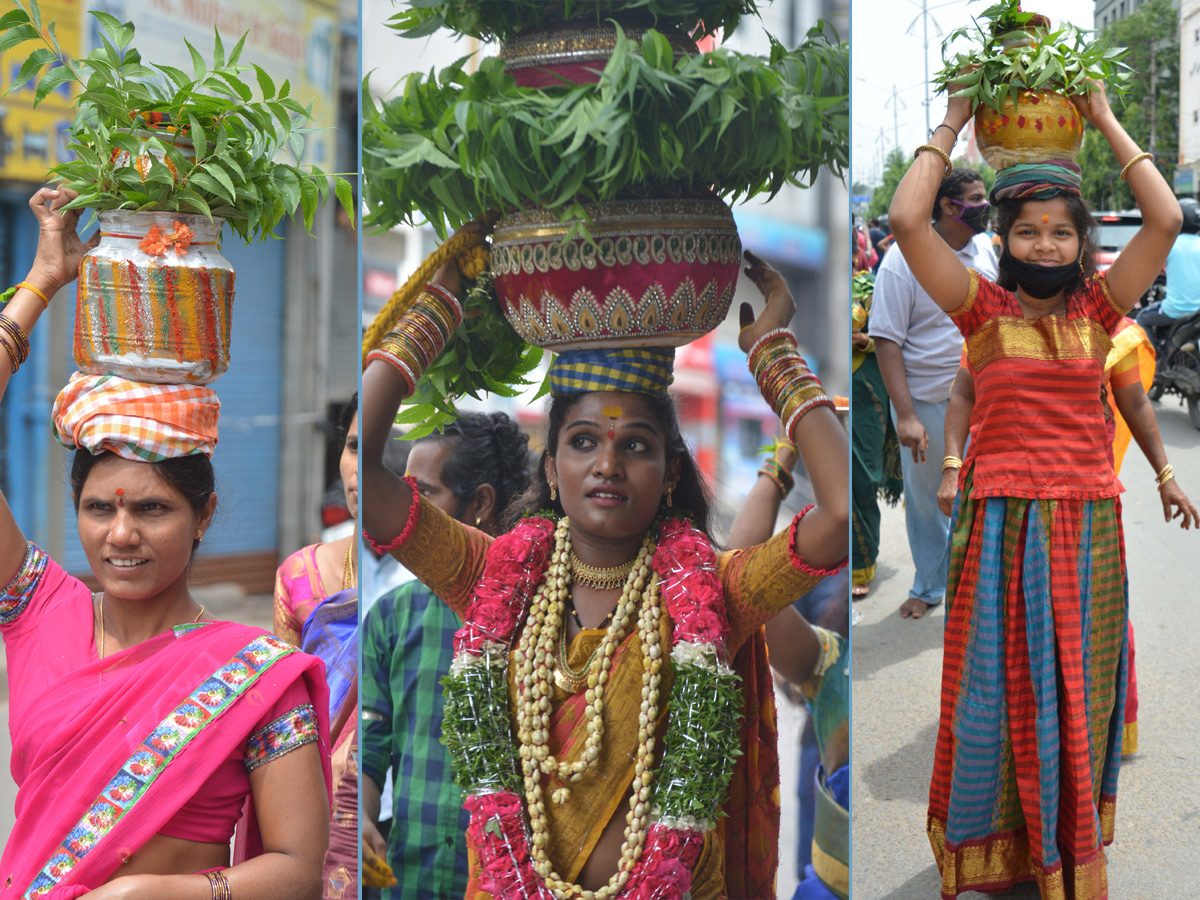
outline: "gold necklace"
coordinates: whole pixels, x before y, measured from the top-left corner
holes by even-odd
[[[342,589],[344,590],[355,587],[357,582],[353,551],[357,542],[353,537],[347,548],[344,560],[344,566],[342,584]]]
[[[570,567],[573,581],[578,584],[598,590],[612,590],[622,587],[625,583],[637,560],[637,556],[624,563],[617,566],[605,568],[595,567],[585,564],[572,549],[570,553]]]
[[[554,553],[544,581],[534,597],[529,616],[514,653],[518,681],[525,689],[517,713],[517,728],[526,799],[533,841],[531,851],[534,867],[548,888],[559,897],[583,900],[584,890],[557,875],[545,848],[550,836],[545,812],[543,778],[549,774],[560,786],[551,790],[551,802],[561,806],[569,798],[568,784],[579,782],[599,758],[604,731],[603,702],[614,654],[634,621],[643,652],[642,698],[638,722],[658,723],[662,658],[670,649],[662,643],[658,625],[662,612],[657,579],[650,568],[656,545],[647,534],[601,645],[598,671],[586,671],[586,701],[583,716],[589,731],[579,759],[572,763],[557,760],[549,751],[551,696],[551,669],[555,668],[556,645],[561,639],[571,566],[568,520],[563,518],[556,529]],[[649,810],[655,742],[654,725],[639,728],[639,744],[636,759],[645,774],[635,779],[617,874],[602,889],[587,893],[596,900],[608,900],[621,890],[641,855],[650,821]]]
[[[98,659],[103,659],[105,655],[105,640],[104,617],[103,606],[104,592],[99,592],[98,596],[99,606],[99,619],[100,637],[98,655]],[[206,609],[205,605],[201,604],[200,611],[192,622],[193,624],[199,621]]]

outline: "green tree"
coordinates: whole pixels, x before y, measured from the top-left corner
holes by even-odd
[[[896,189],[911,161],[910,157],[897,148],[892,150],[887,157],[881,183],[875,190],[866,214],[867,219],[873,218],[887,213]]]
[[[1112,24],[1106,32],[1113,45],[1128,48],[1124,61],[1130,66],[1129,90],[1122,98],[1109,98],[1115,114],[1137,144],[1155,155],[1155,163],[1168,181],[1172,182],[1178,153],[1179,77],[1179,12],[1169,0],[1148,0],[1133,14]],[[1123,209],[1133,206],[1133,195],[1127,184],[1114,177],[1117,164],[1106,142],[1094,129],[1087,128],[1078,160],[1083,172],[1083,195],[1096,209]]]

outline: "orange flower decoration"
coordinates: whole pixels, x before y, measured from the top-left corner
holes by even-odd
[[[145,236],[139,243],[139,248],[149,255],[162,256],[170,246],[178,256],[186,255],[187,249],[194,239],[194,233],[190,228],[178,221],[174,221],[174,231],[164,235],[160,230],[157,224],[152,226]]]
[[[145,236],[139,243],[139,248],[148,255],[157,256],[163,256],[168,246],[167,239],[161,232],[157,224],[154,224],[149,230]]]
[[[194,239],[194,232],[187,226],[178,221],[174,221],[174,232],[167,236],[167,240],[173,243],[177,254],[181,256],[186,254],[187,249]]]

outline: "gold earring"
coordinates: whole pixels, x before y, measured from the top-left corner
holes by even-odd
[[[475,522],[475,526],[477,527],[481,524],[482,520],[482,516],[477,516]]]
[[[202,542],[203,538],[203,532],[197,532],[195,539],[198,542]]]
[[[667,507],[670,508],[673,506],[673,486],[669,486],[667,493]]]
[[[550,498],[552,502],[556,501],[557,497],[556,484],[552,482],[550,484]]]

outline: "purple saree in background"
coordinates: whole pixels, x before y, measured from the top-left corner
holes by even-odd
[[[16,823],[0,862],[0,897],[69,900],[101,885],[196,793],[230,753],[244,746],[261,718],[295,679],[304,679],[317,715],[325,777],[329,785],[327,693],[322,664],[260,629],[226,621],[185,626],[99,660],[93,645],[93,611],[89,590],[32,547],[21,572],[0,598],[0,618],[8,656],[13,776],[17,783]],[[238,825],[249,829],[249,847],[259,846],[255,821]]]

